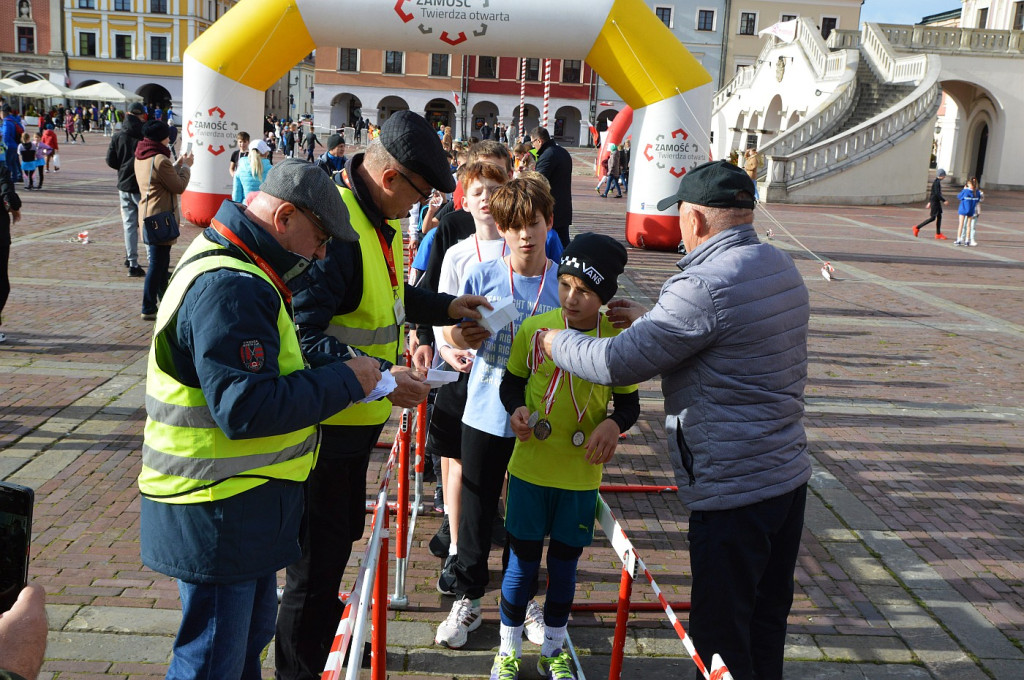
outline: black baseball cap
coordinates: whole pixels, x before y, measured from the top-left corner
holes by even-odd
[[[657,205],[658,210],[663,211],[680,202],[685,202],[709,207],[754,209],[755,205],[754,197],[755,191],[754,183],[744,170],[724,159],[701,164],[688,171],[683,177],[676,193],[661,200]],[[747,197],[737,197],[740,192],[745,192]]]
[[[404,110],[392,114],[381,127],[380,140],[384,147],[402,166],[419,175],[431,186],[446,193],[455,191],[456,185],[447,157],[437,133],[423,117],[411,111]]]

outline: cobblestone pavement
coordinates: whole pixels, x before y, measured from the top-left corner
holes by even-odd
[[[1024,325],[1024,193],[988,192],[975,249],[910,233],[925,211],[921,205],[893,207],[771,206],[757,213],[757,230],[791,253],[807,280],[812,304],[807,420],[814,469],[787,652],[786,678],[1024,678],[1024,561],[1022,420],[1024,411],[1013,396],[1020,387]],[[138,498],[135,486],[142,429],[145,361],[151,325],[139,319],[142,281],[126,277],[114,174],[103,162],[107,139],[92,133],[86,145],[62,146],[63,170],[47,175],[44,191],[24,194],[24,219],[13,229],[11,297],[3,318],[8,341],[0,347],[0,477],[35,487],[37,492],[32,577],[48,589],[51,635],[43,677],[67,680],[98,677],[145,678],[164,675],[179,608],[174,581],[143,568],[138,559]],[[433,588],[439,564],[424,548],[440,519],[430,511],[419,519],[408,572],[409,608],[391,614],[388,667],[394,678],[481,677],[497,643],[497,590],[485,597],[485,624],[463,652],[442,651],[431,645],[433,630],[451,604]],[[606,494],[606,498],[671,601],[688,599],[685,510],[672,494]],[[606,483],[669,484],[659,385],[653,380],[641,386],[643,416],[606,472]],[[631,615],[624,677],[686,678],[693,666],[661,613]],[[588,150],[576,150],[576,230],[599,230],[621,238],[625,201],[595,195]],[[613,614],[577,613],[569,628],[589,677],[604,677],[609,663]],[[620,568],[606,540],[598,539],[580,564],[578,602],[613,603]],[[620,293],[649,302],[674,269],[675,254],[632,250]],[[633,600],[655,601],[649,586],[637,583]],[[367,489],[376,489],[384,451],[373,464]],[[832,262],[836,279],[824,281],[819,259]],[[499,552],[492,553],[492,586],[499,584]],[[198,230],[186,227],[175,258]],[[950,206],[945,232],[955,232],[955,206]],[[90,244],[79,244],[74,235],[88,229]]]

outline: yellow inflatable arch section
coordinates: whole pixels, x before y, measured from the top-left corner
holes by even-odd
[[[635,110],[627,230],[633,245],[673,250],[680,241],[676,216],[656,211],[656,202],[676,189],[680,177],[690,168],[709,159],[711,77],[642,0],[482,0],[241,0],[187,48],[183,64],[183,130],[185,143],[193,142],[196,158],[189,187],[182,199],[183,215],[193,223],[207,226],[223,200],[231,196],[231,180],[225,155],[239,130],[262,130],[265,91],[313,49],[324,46],[523,57],[583,59]]]

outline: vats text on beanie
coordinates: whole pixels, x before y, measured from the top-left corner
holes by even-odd
[[[144,123],[142,127],[142,133],[145,138],[153,141],[162,142],[170,137],[170,128],[165,122],[157,120],[151,120]]]
[[[725,160],[718,160],[698,165],[687,172],[683,177],[676,193],[660,201],[657,206],[659,210],[663,211],[680,202],[685,202],[708,207],[753,209],[755,205],[755,189],[753,181],[744,170]],[[741,193],[747,194],[741,197]]]
[[[330,151],[340,145],[345,145],[345,139],[341,134],[335,133],[328,137],[327,144],[327,150]]]
[[[568,274],[583,280],[589,288],[596,292],[603,303],[607,303],[617,292],[617,279],[624,271],[627,260],[627,252],[623,245],[610,236],[588,232],[579,234],[565,248],[557,271],[558,275]]]
[[[330,235],[344,241],[357,241],[359,237],[351,225],[348,211],[334,182],[317,165],[293,158],[287,158],[271,168],[260,187],[260,191],[290,203],[312,214]]]
[[[381,125],[379,139],[388,153],[403,166],[423,178],[430,186],[447,193],[453,192],[457,186],[451,171],[446,153],[436,132],[423,117],[407,109],[393,114]]]

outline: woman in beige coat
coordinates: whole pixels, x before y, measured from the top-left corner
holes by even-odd
[[[139,222],[142,229],[145,218],[167,211],[172,211],[179,220],[178,197],[187,188],[190,177],[190,168],[194,159],[193,154],[182,154],[173,162],[169,146],[170,128],[164,121],[153,120],[145,123],[142,128],[143,138],[137,145],[135,155],[135,174],[140,189],[139,212]],[[142,309],[142,319],[155,320],[158,302],[167,288],[172,241],[148,245],[148,266],[144,286]]]

